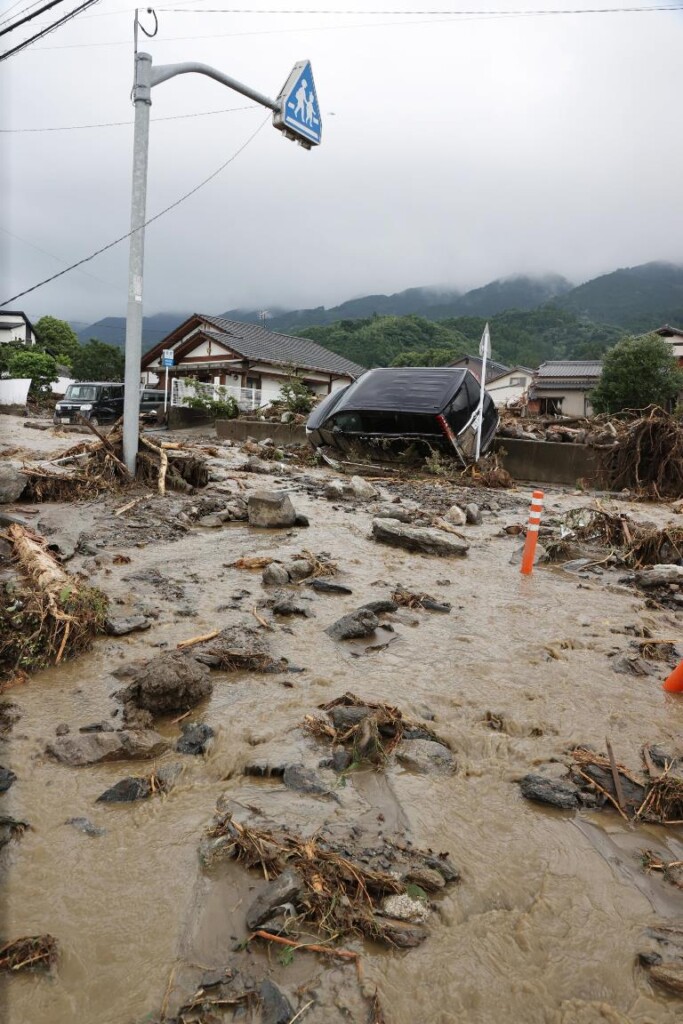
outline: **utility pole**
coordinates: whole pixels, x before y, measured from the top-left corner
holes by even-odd
[[[189,62],[153,67],[152,55],[137,50],[138,10],[135,16],[135,56],[133,98],[135,110],[127,318],[126,322],[123,445],[124,461],[131,475],[135,476],[139,437],[140,382],[143,310],[144,242],[149,141],[149,126],[152,88],[178,75],[192,73],[205,75],[263,106],[273,111],[273,125],[287,137],[308,149],[321,142],[321,117],[309,61],[296,63],[276,100],[272,99],[216,69],[201,63]]]

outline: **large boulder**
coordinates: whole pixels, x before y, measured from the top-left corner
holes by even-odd
[[[379,626],[379,620],[373,611],[363,608],[343,616],[324,630],[333,640],[359,639],[371,636]]]
[[[209,677],[210,673],[208,667],[181,652],[176,651],[161,654],[133,670],[131,683],[117,695],[124,703],[149,712],[153,715],[162,715],[185,711],[199,703],[211,694],[213,687]]]
[[[636,582],[642,587],[647,589],[672,584],[683,584],[683,566],[675,564],[659,564],[646,569],[635,574]]]
[[[27,477],[21,470],[20,463],[4,461],[0,465],[0,504],[13,502],[19,499],[27,483]]]
[[[60,736],[47,745],[47,752],[62,763],[72,766],[83,766],[110,761],[154,758],[164,752],[168,746],[167,741],[153,730],[122,730],[111,732],[102,732]]]
[[[247,927],[252,931],[258,928],[271,916],[275,909],[285,904],[294,902],[303,889],[303,883],[301,878],[293,869],[287,869],[275,879],[267,884],[259,893],[248,909],[246,917]]]
[[[464,556],[469,548],[469,542],[436,529],[412,527],[395,519],[381,518],[375,518],[372,524],[372,534],[375,540],[384,543],[414,551],[441,556]]]
[[[289,496],[286,492],[262,491],[255,491],[248,496],[248,520],[250,525],[263,528],[284,528],[293,526],[297,520],[296,512]]]

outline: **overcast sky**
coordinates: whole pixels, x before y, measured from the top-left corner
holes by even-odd
[[[268,112],[205,77],[184,75],[153,89],[152,119],[239,107],[229,113],[152,122],[147,212],[152,215],[198,183],[240,148],[265,119],[266,125],[230,166],[201,191],[147,229],[144,313],[189,309],[217,313],[233,307],[328,306],[358,295],[428,285],[469,288],[510,273],[560,272],[577,283],[603,272],[656,259],[683,262],[683,202],[681,198],[680,55],[683,50],[683,11],[562,16],[472,16],[285,14],[288,7],[334,8],[334,0],[306,4],[269,0],[261,5],[282,14],[201,13],[201,8],[230,8],[230,0],[168,0],[158,10],[159,34],[143,43],[156,64],[192,60],[208,63],[274,98],[297,60],[311,59],[323,117],[323,144],[309,153],[273,130]],[[128,231],[133,124],[84,130],[7,133],[0,136],[1,302]],[[132,9],[122,0],[103,0],[79,18],[0,65],[0,128],[46,128],[132,120]],[[81,322],[126,312],[128,247],[125,242],[78,270],[11,304],[35,318],[47,313]],[[521,9],[634,5],[639,0],[538,0],[377,1],[372,10]],[[70,0],[0,42],[10,43],[77,3]],[[370,11],[369,0],[339,5]]]

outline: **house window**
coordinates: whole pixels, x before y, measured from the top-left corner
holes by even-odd
[[[510,386],[517,386],[524,387],[527,382],[527,378],[523,376],[518,376],[516,377],[511,377],[510,382]]]
[[[250,390],[259,390],[261,386],[261,381],[260,377],[254,376],[247,376],[246,381],[246,388]]]

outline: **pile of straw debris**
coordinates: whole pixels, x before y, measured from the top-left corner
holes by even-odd
[[[615,440],[603,453],[603,473],[606,485],[613,490],[629,489],[639,496],[657,500],[674,499],[683,496],[683,421],[655,406],[646,410],[635,420],[612,419],[616,432]]]

